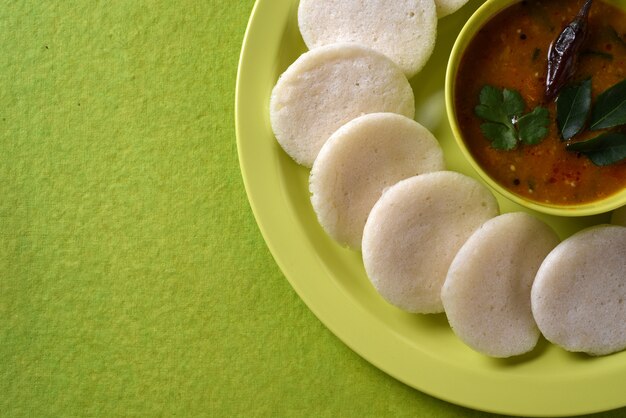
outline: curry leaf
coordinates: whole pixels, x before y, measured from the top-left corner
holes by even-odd
[[[517,141],[515,130],[511,127],[498,123],[488,123],[490,122],[481,124],[481,130],[484,136],[492,141],[492,147],[496,149],[506,150],[510,150],[515,148]]]
[[[610,88],[598,96],[596,103],[592,111],[590,129],[594,130],[613,127],[619,125],[626,124],[626,79]]]
[[[591,139],[582,142],[570,143],[566,145],[567,150],[580,152],[585,155],[597,166],[604,166],[616,163],[626,159],[626,134],[615,132],[608,132]]]
[[[549,113],[547,109],[542,107],[536,107],[533,111],[523,116],[518,120],[519,136],[520,140],[526,144],[533,145],[539,143],[548,133],[549,117]]]
[[[567,87],[562,90],[557,99],[557,124],[560,131],[562,139],[566,140],[569,139],[581,131],[586,121],[591,105],[591,79],[588,79],[579,84]]]

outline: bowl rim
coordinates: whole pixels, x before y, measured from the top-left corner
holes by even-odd
[[[599,200],[578,204],[562,205],[551,203],[543,203],[518,195],[499,183],[488,174],[476,160],[466,145],[456,117],[455,101],[456,75],[465,50],[478,31],[495,15],[506,8],[524,0],[486,0],[472,15],[465,24],[454,42],[447,64],[445,78],[445,101],[447,117],[455,140],[462,153],[479,176],[489,187],[508,199],[526,208],[550,215],[565,216],[589,216],[609,212],[626,204],[626,187],[619,191]]]

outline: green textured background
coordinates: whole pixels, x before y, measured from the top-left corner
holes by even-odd
[[[276,266],[256,226],[245,195],[237,161],[233,113],[236,70],[243,34],[254,1],[221,2],[215,1],[0,1],[0,416],[350,416],[493,417],[443,402],[404,386],[367,363],[340,342],[305,307]],[[626,408],[597,416],[616,418],[626,416]]]

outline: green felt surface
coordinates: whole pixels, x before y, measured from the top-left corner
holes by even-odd
[[[347,348],[320,323],[294,293],[269,254],[249,208],[237,162],[233,113],[236,70],[242,39],[253,1],[219,2],[215,0],[155,1],[5,1],[0,2],[0,298],[0,416],[336,416],[489,417],[493,415],[454,406],[411,389],[374,368]],[[623,418],[626,408],[596,416]]]

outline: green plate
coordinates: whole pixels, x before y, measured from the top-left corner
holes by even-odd
[[[257,0],[249,22],[240,59],[236,96],[236,128],[240,164],[248,196],[258,224],[270,250],[290,283],[307,305],[330,330],[365,359],[399,380],[419,390],[445,400],[472,408],[493,412],[529,416],[546,415],[559,416],[589,413],[626,406],[626,352],[598,358],[567,352],[541,339],[534,352],[512,359],[492,359],[477,353],[465,346],[450,330],[445,315],[416,315],[403,312],[385,302],[375,291],[366,277],[359,253],[341,248],[328,237],[318,224],[309,200],[308,169],[297,165],[281,150],[272,133],[268,112],[270,92],[279,75],[306,49],[297,28],[297,0]],[[434,132],[443,147],[449,169],[479,178],[465,159],[455,142],[447,120],[444,101],[444,81],[446,64],[455,39],[465,22],[482,1],[474,0],[454,14],[439,21],[438,38],[434,53],[425,69],[411,80],[416,100],[416,120]],[[555,228],[562,239],[585,227],[608,221],[608,215],[582,218],[561,218],[534,213]],[[502,212],[525,210],[520,206],[497,195]]]

